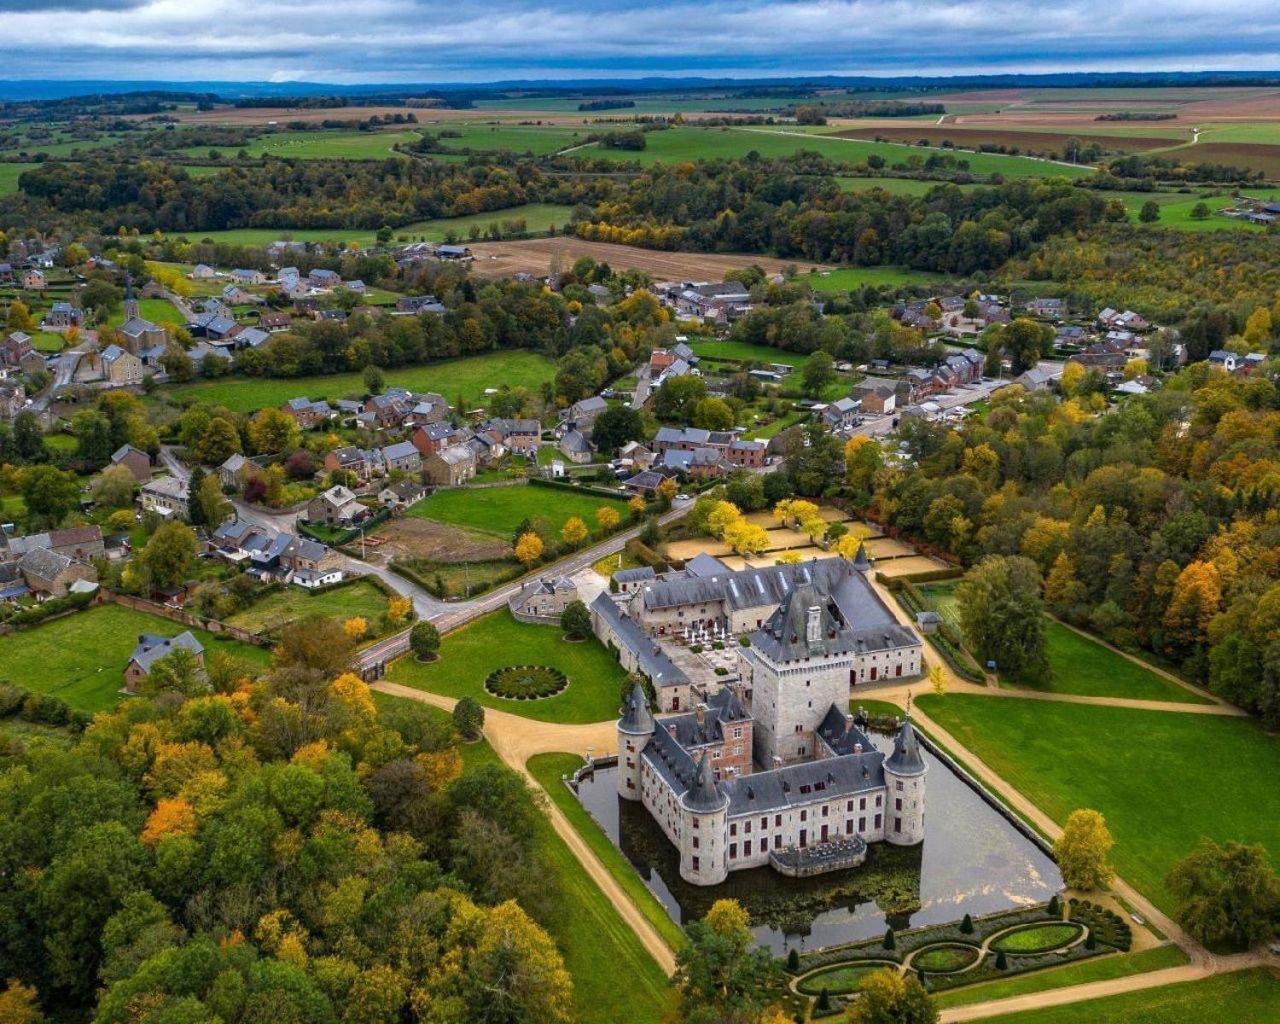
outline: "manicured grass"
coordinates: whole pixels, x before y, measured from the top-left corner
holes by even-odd
[[[1080,934],[1080,928],[1074,925],[1064,923],[1038,925],[1017,929],[997,939],[992,945],[996,950],[1012,953],[1030,954],[1050,951],[1069,943]]]
[[[768,346],[726,339],[711,339],[697,338],[690,341],[690,346],[698,356],[710,359],[729,359],[755,362],[784,364],[794,367],[801,366],[807,359],[806,355]]]
[[[1038,688],[1049,692],[1185,703],[1210,703],[1206,699],[1054,620],[1047,620],[1046,625],[1047,652],[1052,673],[1050,678]],[[926,585],[922,589],[945,619],[960,629],[954,581]]]
[[[523,386],[535,391],[555,376],[555,365],[545,357],[528,351],[517,350],[489,353],[413,367],[385,370],[386,385],[443,394],[451,404],[461,398],[467,407],[484,403],[484,389]],[[366,391],[361,373],[351,373],[295,378],[227,378],[164,389],[163,393],[177,400],[217,402],[236,412],[248,412],[268,406],[277,407],[290,398],[302,396],[334,400],[346,396],[362,396]]]
[[[444,636],[439,660],[423,664],[410,655],[395,662],[388,675],[391,681],[452,697],[472,696],[485,706],[532,719],[568,723],[589,723],[616,719],[624,672],[595,637],[574,644],[564,640],[558,626],[532,625],[516,621],[505,608]],[[551,698],[529,701],[504,700],[486,692],[483,681],[493,670],[515,664],[547,665],[560,669],[569,678],[568,688]]]
[[[0,679],[31,690],[57,695],[73,707],[88,711],[106,710],[116,705],[123,682],[123,671],[141,633],[174,636],[187,628],[176,622],[111,603],[12,633],[0,640]],[[190,630],[204,646],[207,655],[219,650],[266,665],[270,658],[267,650],[212,635],[199,629]]]
[[[923,711],[1061,825],[1075,808],[1095,808],[1103,814],[1117,842],[1112,856],[1117,872],[1169,913],[1173,904],[1163,882],[1168,872],[1202,838],[1262,843],[1274,862],[1280,862],[1280,816],[1258,810],[1274,805],[1275,780],[1280,777],[1280,743],[1251,719],[954,694],[943,696],[925,695],[918,700]]]
[[[953,972],[963,969],[975,961],[979,954],[977,949],[957,944],[936,947],[922,951],[913,958],[912,963],[914,967],[928,971]]]
[[[627,860],[562,781],[562,776],[571,774],[583,765],[583,758],[577,754],[549,753],[534,756],[528,763],[527,768],[579,834],[626,892],[632,901],[668,944],[677,949],[684,944],[684,935],[680,927],[675,923]]]
[[[60,353],[66,345],[64,337],[56,332],[44,331],[36,331],[31,334],[33,347],[39,351],[46,353]]]
[[[941,275],[903,268],[879,267],[849,267],[826,272],[811,273],[798,278],[810,285],[815,291],[828,294],[843,293],[865,285],[892,286],[929,283],[941,280]]]
[[[186,320],[173,304],[166,299],[158,298],[144,298],[139,300],[139,313],[142,318],[160,325],[182,326]],[[122,303],[111,316],[109,322],[111,326],[118,326],[124,322],[125,318],[124,307]]]
[[[625,501],[589,494],[578,494],[565,490],[519,484],[514,486],[438,490],[408,510],[412,516],[486,531],[510,537],[527,518],[546,517],[558,531],[571,516],[579,516],[590,531],[596,529],[596,511],[603,506],[613,507],[626,522],[628,511]]]
[[[568,223],[573,207],[561,205],[536,203],[464,216],[415,222],[395,229],[393,239],[443,241],[451,235],[465,242],[469,239],[472,227],[476,227],[482,237],[490,225],[499,226],[505,222],[523,218],[528,234],[544,234],[553,226],[559,229]],[[314,229],[240,228],[220,231],[188,232],[187,237],[192,240],[208,239],[222,244],[248,246],[264,246],[284,237],[299,241],[355,242],[363,246],[372,246],[376,240],[376,230],[361,228],[318,228]]]
[[[809,995],[819,995],[824,988],[831,994],[847,994],[855,991],[863,979],[869,974],[887,967],[887,964],[875,963],[866,965],[855,965],[847,964],[839,965],[811,974],[797,984],[797,988],[801,993]]]
[[[344,619],[358,616],[367,619],[371,638],[378,632],[378,621],[386,611],[388,599],[380,590],[366,580],[312,594],[293,586],[272,593],[231,617],[228,623],[258,634],[276,634],[291,621],[312,616],[338,617]]]
[[[1280,982],[1273,971],[1263,967],[1160,988],[1144,990],[1083,1002],[989,1018],[992,1024],[1185,1024],[1190,1021],[1215,1020],[1231,1024],[1273,1024],[1280,1016]]]
[[[18,191],[18,178],[25,171],[38,165],[33,164],[15,163],[0,163],[0,196],[12,194]]]

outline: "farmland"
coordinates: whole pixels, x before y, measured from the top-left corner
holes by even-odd
[[[25,171],[35,166],[34,164],[12,163],[0,163],[0,196],[8,195],[17,191],[19,176]]]
[[[387,386],[441,393],[451,402],[460,400],[468,407],[483,402],[485,389],[522,386],[535,389],[554,378],[554,364],[545,357],[526,351],[516,350],[491,353],[411,367],[385,370],[384,375]],[[227,378],[167,388],[161,392],[177,402],[209,401],[221,404],[236,412],[250,412],[266,406],[278,406],[292,397],[326,398],[332,400],[347,396],[363,396],[366,391],[361,373],[292,378]]]
[[[179,152],[189,158],[203,159],[216,152],[218,159],[233,159],[243,150],[252,160],[267,155],[283,158],[365,160],[380,159],[395,155],[394,145],[417,141],[419,132],[408,130],[373,131],[337,131],[291,131],[272,132],[252,140],[242,147],[192,147]]]
[[[13,633],[0,644],[0,680],[59,697],[76,709],[94,712],[115,706],[123,681],[122,674],[140,633],[174,636],[185,628],[169,620],[110,603]],[[192,629],[209,654],[220,651],[266,664],[267,651]]]
[[[552,228],[559,228],[568,223],[572,207],[552,204],[527,204],[521,206],[458,217],[415,222],[395,229],[395,239],[407,241],[440,241],[469,239],[473,228],[482,236],[490,226],[497,227],[506,222],[522,218],[526,223],[526,231],[535,234],[545,233]],[[372,229],[278,229],[246,228],[190,234],[192,240],[206,240],[229,245],[256,246],[266,245],[279,239],[314,242],[324,241],[348,243],[355,242],[363,246],[374,245],[376,232]]]
[[[510,537],[527,518],[542,517],[550,521],[557,531],[572,516],[579,516],[590,529],[595,529],[595,512],[603,506],[611,507],[625,518],[627,511],[625,501],[587,494],[577,494],[566,490],[522,485],[506,487],[491,487],[479,489],[456,488],[439,490],[411,508],[410,514],[416,517],[489,532]]]
[[[925,284],[941,280],[940,275],[922,271],[891,267],[847,267],[834,270],[811,273],[800,278],[816,291],[829,294],[843,293],[865,285],[894,286],[909,284]]]

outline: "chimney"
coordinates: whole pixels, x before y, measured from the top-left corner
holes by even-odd
[[[854,754],[861,754],[863,751],[863,747],[860,742],[855,744],[854,749]]]
[[[705,703],[699,703],[696,708],[696,718],[699,726],[705,725],[707,706]]]

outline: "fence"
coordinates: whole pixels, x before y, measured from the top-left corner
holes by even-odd
[[[205,619],[187,611],[134,596],[112,592],[106,592],[106,599],[125,607],[166,618],[187,626],[201,629],[213,634],[229,637],[241,642],[257,646],[270,646],[270,641],[266,638],[215,619]]]

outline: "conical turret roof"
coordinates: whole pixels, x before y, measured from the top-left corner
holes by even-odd
[[[728,804],[728,797],[719,790],[710,761],[704,751],[698,763],[693,784],[683,797],[684,804],[689,810],[705,812],[718,811]]]
[[[655,726],[655,721],[649,707],[648,701],[641,685],[636,683],[624,701],[621,717],[618,724],[621,730],[630,734],[645,735],[652,733]]]
[[[854,568],[861,571],[869,571],[872,567],[863,542],[860,542],[853,563]]]
[[[893,752],[883,765],[886,770],[899,775],[914,775],[923,774],[927,769],[921,754],[915,730],[908,715],[901,724],[895,737]]]

